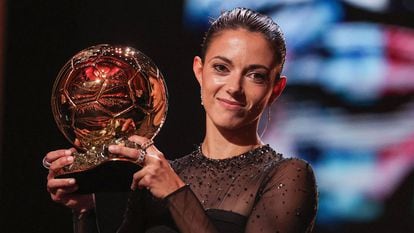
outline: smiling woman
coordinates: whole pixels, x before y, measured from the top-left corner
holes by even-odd
[[[193,66],[194,72],[202,90],[202,99],[207,115],[207,134],[228,129],[241,140],[246,140],[239,137],[242,135],[255,135],[260,115],[264,108],[271,103],[279,96],[286,84],[286,77],[276,79],[281,67],[275,65],[276,58],[272,49],[268,42],[260,32],[251,32],[245,29],[239,29],[230,29],[224,30],[218,35],[214,39],[207,50],[204,58],[195,57]],[[204,146],[208,147],[208,141]],[[227,152],[222,151],[224,155]],[[246,133],[241,134],[242,131]],[[220,134],[223,132],[216,132]]]
[[[118,145],[109,146],[109,152],[135,160],[144,154],[143,168],[133,175],[132,188],[124,221],[118,232],[180,232],[184,233],[241,232],[311,232],[315,218],[317,203],[316,184],[312,169],[305,161],[297,159],[285,159],[282,155],[263,143],[257,133],[259,119],[262,113],[282,92],[286,83],[286,77],[281,76],[286,51],[283,37],[278,25],[268,17],[248,9],[236,8],[223,14],[213,22],[204,40],[202,54],[194,58],[193,69],[201,88],[202,100],[206,113],[206,131],[204,139],[199,148],[190,154],[174,161],[168,161],[160,151],[145,137],[133,136],[128,139],[141,146],[139,150]],[[53,200],[74,209],[75,232],[98,232],[98,227],[95,220],[95,208],[100,204],[94,202],[94,194],[80,196],[73,193],[77,188],[75,179],[56,179],[55,174],[64,166],[73,162],[70,149],[49,152],[45,159],[52,164],[48,179],[48,189]]]

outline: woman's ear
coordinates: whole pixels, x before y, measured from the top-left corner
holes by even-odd
[[[276,82],[272,90],[272,93],[269,100],[268,105],[270,105],[280,96],[284,89],[285,88],[287,79],[286,76],[281,76]]]
[[[203,64],[202,60],[199,56],[195,56],[193,62],[193,71],[196,78],[199,83],[200,87],[202,87],[202,78]]]

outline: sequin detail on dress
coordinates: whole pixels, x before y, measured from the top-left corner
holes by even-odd
[[[174,220],[176,226],[183,232],[209,233],[214,232],[241,232],[250,233],[257,232],[302,233],[311,231],[316,214],[317,202],[316,184],[312,169],[305,161],[298,159],[284,159],[281,154],[277,153],[267,145],[265,145],[247,152],[225,159],[210,159],[203,155],[199,149],[186,156],[171,162],[172,166],[183,181],[190,185],[168,197],[168,210]],[[131,200],[128,207],[126,223],[120,232],[140,232],[134,225],[139,218],[138,215],[143,213],[137,196]],[[155,213],[157,209],[155,205],[151,203],[151,199],[145,199],[145,216],[151,216],[151,219],[143,219],[150,226],[159,224]],[[230,221],[223,221],[224,217]],[[136,205],[132,201],[136,199]]]
[[[243,215],[247,215],[251,210],[253,204],[257,196],[261,181],[264,179],[270,167],[282,159],[282,155],[276,152],[267,145],[264,145],[247,152],[224,159],[211,159],[202,154],[200,147],[189,155],[181,159],[175,161],[172,165],[185,182],[189,184],[199,199],[205,209],[219,209],[230,210],[236,205],[240,206],[240,200],[243,204],[243,208],[238,208],[236,212]]]

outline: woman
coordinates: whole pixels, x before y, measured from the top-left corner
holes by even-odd
[[[146,151],[142,169],[134,174],[131,187],[133,191],[130,196],[124,222],[118,232],[299,232],[311,232],[315,217],[317,204],[316,185],[312,169],[306,162],[296,159],[285,159],[261,141],[257,133],[259,119],[262,113],[282,92],[286,83],[286,77],[280,75],[283,67],[286,51],[283,36],[278,26],[268,17],[244,8],[237,8],[223,14],[213,22],[204,39],[201,56],[194,57],[193,70],[201,88],[201,100],[206,112],[206,132],[205,137],[198,150],[173,162],[167,161],[161,152],[145,138],[134,135],[128,139],[144,147]],[[74,179],[54,179],[54,172],[74,161],[71,156],[72,150],[57,150],[49,153],[46,158],[51,164],[48,180],[48,189],[53,200],[72,208],[75,214],[75,224],[79,232],[94,232],[96,228],[93,218],[94,201],[92,195],[76,195],[70,194],[78,188]],[[111,153],[137,160],[141,154],[135,149],[114,145],[109,148]]]

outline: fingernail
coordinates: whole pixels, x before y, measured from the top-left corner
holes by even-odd
[[[75,179],[69,179],[68,182],[70,184],[75,184]]]
[[[68,156],[70,157],[67,157],[67,161],[69,162],[73,162],[74,158],[72,156]]]
[[[65,150],[64,154],[67,156],[70,156],[72,153],[72,151],[70,150]]]
[[[115,145],[109,145],[108,149],[109,149],[110,152],[115,152],[117,150],[117,146]]]

